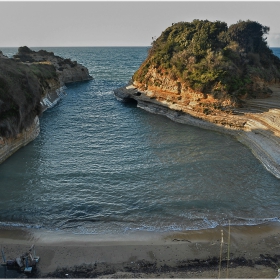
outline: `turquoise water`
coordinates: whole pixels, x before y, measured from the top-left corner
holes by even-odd
[[[279,221],[280,197],[280,181],[268,172],[252,154],[250,150],[230,136],[186,125],[175,123],[163,116],[153,115],[134,106],[121,103],[114,98],[113,90],[126,84],[145,58],[147,54],[147,47],[136,47],[95,47],[91,48],[44,48],[58,55],[76,60],[87,67],[95,80],[68,85],[67,96],[54,107],[45,112],[40,119],[41,132],[38,138],[20,150],[0,165],[0,225],[5,226],[40,228],[52,231],[60,230],[72,233],[97,234],[123,233],[142,231],[162,232],[172,230],[179,230],[208,228],[226,224],[231,220],[231,224],[256,224],[268,221]],[[3,53],[10,55],[15,53],[16,49],[2,48]]]

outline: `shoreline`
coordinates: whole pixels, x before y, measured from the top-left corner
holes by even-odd
[[[138,91],[138,89],[132,85],[128,85],[128,86],[114,90],[115,97],[120,101],[125,102],[136,101],[138,107],[148,112],[165,116],[175,122],[194,126],[209,130],[227,134],[233,136],[238,141],[249,148],[255,157],[262,163],[266,170],[272,174],[277,178],[280,179],[280,150],[277,149],[277,145],[280,144],[280,126],[277,122],[273,124],[273,128],[270,122],[266,127],[265,127],[263,117],[267,123],[273,118],[277,119],[280,110],[276,109],[267,110],[268,112],[255,114],[251,112],[238,112],[237,115],[229,115],[223,112],[220,117],[220,121],[223,121],[229,117],[230,121],[224,125],[212,122],[206,119],[202,119],[203,116],[192,115],[191,110],[183,111],[184,108],[177,108],[176,105],[165,102],[161,102],[150,97],[144,92]],[[280,100],[280,87],[273,89],[278,101]],[[216,116],[213,116],[215,121]],[[259,121],[256,117],[260,119]]]
[[[212,229],[171,232],[163,234],[140,234],[122,235],[83,235],[67,234],[37,230],[29,230],[5,228],[0,230],[0,242],[5,253],[6,259],[12,259],[25,252],[34,244],[36,249],[36,255],[40,256],[38,267],[39,276],[43,278],[57,277],[63,273],[75,277],[74,273],[89,273],[93,276],[107,278],[192,278],[218,278],[218,267],[221,244],[221,230],[223,230],[222,266],[221,278],[225,278],[227,258],[229,229],[230,233],[229,251],[230,255],[229,272],[230,278],[238,278],[242,275],[248,275],[240,278],[276,278],[280,264],[280,222],[271,222],[266,224],[251,226],[241,226],[219,227]],[[87,278],[86,274],[82,278]]]

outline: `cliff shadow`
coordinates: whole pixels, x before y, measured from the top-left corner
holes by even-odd
[[[134,108],[137,107],[138,101],[132,98],[128,98],[130,99],[125,99],[127,100],[120,102],[124,105],[123,106],[130,108]]]

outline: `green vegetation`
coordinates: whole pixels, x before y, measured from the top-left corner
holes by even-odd
[[[15,136],[34,121],[35,116],[40,114],[41,107],[40,104],[40,100],[43,93],[43,88],[48,87],[47,79],[58,79],[54,66],[46,64],[35,64],[27,65],[12,59],[0,59],[0,136],[7,137]]]
[[[38,78],[43,79],[49,79],[54,78],[57,76],[55,68],[52,64],[48,64],[34,63],[30,65],[29,68]]]
[[[153,41],[148,57],[134,75],[133,80],[139,82],[144,85],[154,85],[149,72],[152,68],[162,75],[169,75],[173,80],[181,82],[184,87],[189,88],[205,93],[212,94],[214,97],[224,95],[228,95],[235,99],[255,97],[259,94],[266,94],[270,92],[266,85],[268,83],[280,81],[280,59],[274,55],[267,45],[265,36],[269,31],[269,27],[264,26],[257,22],[251,21],[240,21],[228,27],[226,23],[219,21],[211,22],[207,20],[195,20],[192,22],[181,22],[174,24],[166,29],[157,40]],[[157,80],[157,87],[161,83]]]

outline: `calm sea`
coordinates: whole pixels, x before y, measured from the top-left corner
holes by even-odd
[[[95,80],[69,85],[66,91],[68,95],[40,118],[41,132],[38,138],[20,150],[0,165],[0,226],[40,228],[52,231],[65,231],[70,233],[97,234],[123,233],[145,231],[160,232],[179,230],[210,228],[228,223],[242,225],[263,223],[267,221],[279,221],[280,197],[280,180],[271,175],[253,155],[250,150],[230,136],[186,125],[176,123],[163,116],[153,115],[134,106],[121,103],[114,98],[113,90],[126,84],[147,55],[147,47],[87,47],[83,48],[44,48],[60,56],[78,61],[87,67]],[[10,56],[16,53],[16,48],[2,48],[3,53]],[[273,48],[274,52],[280,56],[280,49]]]

